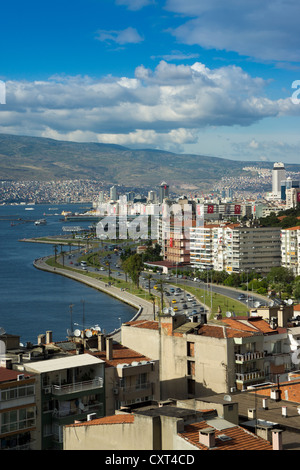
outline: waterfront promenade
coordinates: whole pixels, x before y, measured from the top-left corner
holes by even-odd
[[[112,296],[117,299],[134,307],[137,311],[132,320],[138,319],[153,320],[153,307],[152,303],[136,296],[127,291],[113,285],[109,285],[105,282],[99,279],[90,277],[87,274],[63,268],[53,267],[46,263],[47,260],[53,256],[48,256],[34,260],[33,265],[38,269],[60,275],[67,277],[76,281],[81,282],[93,288]],[[121,342],[120,329],[117,329],[110,333],[116,341]]]

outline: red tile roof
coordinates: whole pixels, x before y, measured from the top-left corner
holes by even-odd
[[[150,361],[151,359],[133,350],[119,344],[114,344],[112,352],[112,359],[106,359],[106,351],[92,353],[92,355],[106,362],[106,364],[110,366],[115,367],[119,364],[126,363],[131,363],[134,361]]]
[[[215,446],[211,449],[216,450],[272,450],[272,445],[267,441],[246,430],[239,426],[235,426],[220,430],[215,429]],[[184,432],[178,434],[193,445],[197,447],[201,450],[208,450],[207,446],[199,442],[199,431],[202,429],[213,426],[208,425],[206,421],[203,421],[185,426]],[[221,440],[219,436],[225,435],[231,439],[225,440]]]
[[[12,381],[16,381],[18,376],[21,374],[23,374],[19,371],[17,371],[10,369],[8,369],[4,367],[0,367],[0,383],[2,383]],[[32,375],[27,373],[26,373],[25,377],[32,377]]]
[[[142,328],[149,329],[158,330],[158,322],[156,321],[141,320],[137,320],[137,321],[128,322],[123,325],[130,326],[132,326],[138,328]]]
[[[78,423],[74,423],[66,426],[69,427],[89,426],[94,425],[103,425],[124,424],[130,424],[134,422],[134,415],[126,413],[127,414],[120,414],[108,416],[102,418],[94,419],[90,421],[86,421]]]

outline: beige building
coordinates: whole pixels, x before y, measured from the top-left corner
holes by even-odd
[[[293,342],[299,335],[298,328],[290,321],[293,316],[293,306],[287,306],[254,308],[249,317],[237,317],[225,318],[206,323],[199,323],[187,322],[185,315],[162,316],[159,321],[146,322],[142,321],[130,322],[122,326],[122,343],[127,346],[153,358],[160,362],[160,386],[161,390],[160,399],[164,400],[173,397],[177,399],[183,399],[209,395],[213,393],[229,393],[234,390],[244,390],[249,386],[279,377],[285,381],[287,373],[297,367],[292,361],[291,355]]]
[[[90,353],[105,363],[105,414],[108,415],[114,414],[117,409],[137,403],[146,402],[159,399],[159,371],[158,362],[148,357],[122,345],[114,342],[112,337],[105,338],[103,334],[99,334],[97,350],[93,349]]]
[[[184,403],[182,408],[179,402],[177,406],[169,404],[149,407],[129,413],[118,414],[101,419],[78,424],[69,425],[64,428],[64,450],[129,450],[182,451],[215,450],[269,450],[276,449],[268,441],[219,416],[215,409],[201,410],[194,407],[189,409],[190,404]],[[178,463],[187,465],[194,463],[194,455],[187,452],[180,456],[162,455],[164,464]],[[122,457],[114,454],[107,457],[105,461],[108,464],[123,464]],[[149,455],[149,463],[154,464],[162,463],[156,453]],[[126,456],[126,464],[131,463],[135,467],[139,457],[134,455],[130,457]]]

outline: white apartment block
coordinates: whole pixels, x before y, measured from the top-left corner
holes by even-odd
[[[287,268],[291,270],[296,276],[300,275],[300,225],[298,226],[281,230],[281,254],[282,266]]]
[[[220,224],[208,225],[204,227],[196,227],[190,229],[190,261],[193,267],[201,270],[212,269],[219,271],[225,270],[230,273],[233,272],[247,272],[254,271],[265,273],[269,271],[273,267],[281,265],[280,228],[247,227],[243,227],[237,224]]]
[[[297,207],[297,204],[300,204],[300,189],[298,188],[291,188],[286,190],[286,209],[295,208]]]

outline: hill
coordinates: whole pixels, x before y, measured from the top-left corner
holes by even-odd
[[[121,184],[125,186],[154,187],[163,180],[167,180],[170,186],[184,187],[192,189],[200,186],[204,189],[210,187],[223,176],[232,176],[242,172],[242,168],[248,164],[245,162],[237,161],[200,155],[177,154],[165,151],[144,149],[136,150],[116,145],[96,143],[82,143],[63,141],[45,138],[0,134],[0,172],[2,180],[36,180],[43,181],[69,179],[85,179],[98,180],[110,184]],[[300,165],[290,165],[290,170],[299,171]],[[271,163],[263,165],[271,167]]]

